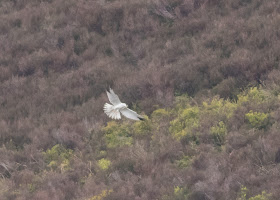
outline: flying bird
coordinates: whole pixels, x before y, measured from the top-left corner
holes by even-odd
[[[121,119],[121,114],[130,119],[137,120],[143,120],[145,119],[134,111],[128,108],[127,104],[121,102],[119,98],[110,87],[109,91],[106,91],[108,98],[111,103],[112,104],[105,103],[104,107],[104,111],[110,118],[115,119]]]

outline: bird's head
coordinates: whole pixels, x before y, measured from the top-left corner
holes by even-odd
[[[124,103],[122,103],[119,105],[123,108],[128,108],[128,105]]]

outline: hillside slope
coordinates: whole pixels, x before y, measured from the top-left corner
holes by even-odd
[[[279,62],[280,42],[280,3],[275,0],[183,0],[143,1],[123,0],[12,0],[2,0],[0,5],[0,199],[162,199],[279,199],[280,140],[279,131],[280,110],[279,105],[280,81]],[[124,120],[113,122],[105,116],[102,109],[107,99],[105,90],[111,86],[122,100],[147,118],[145,122],[135,122]]]

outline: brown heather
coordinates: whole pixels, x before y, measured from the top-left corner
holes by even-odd
[[[1,0],[0,5],[0,199],[7,200],[127,200],[151,200],[155,199],[170,200],[235,200],[280,199],[280,103],[280,73],[279,69],[280,51],[280,2],[276,0],[121,0]],[[107,99],[105,92],[109,87],[113,88],[123,101],[130,107],[149,117],[145,122],[135,123],[125,119],[114,123],[104,114],[102,108]]]

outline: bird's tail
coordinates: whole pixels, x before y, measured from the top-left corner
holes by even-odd
[[[109,115],[109,114],[113,109],[113,105],[106,103],[104,104],[104,108],[103,108],[105,113],[108,115]]]
[[[119,111],[113,108],[113,105],[106,103],[105,103],[104,107],[104,111],[110,118],[115,119],[121,119],[121,116]]]

